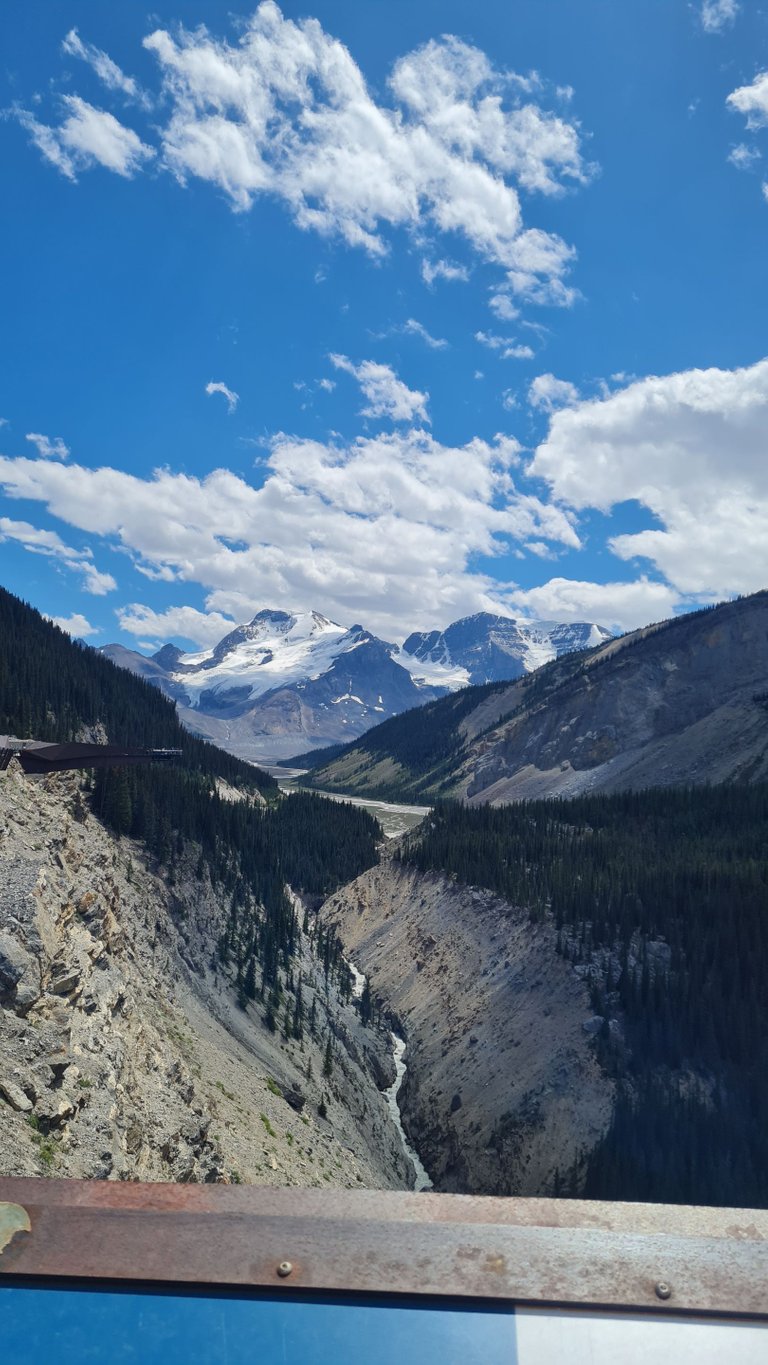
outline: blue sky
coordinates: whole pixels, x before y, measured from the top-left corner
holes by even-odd
[[[137,5],[32,0],[5,18],[0,140],[7,189],[0,230],[4,268],[0,426],[0,581],[96,644],[115,639],[146,649],[168,640],[206,645],[263,606],[320,610],[344,624],[360,621],[391,640],[482,610],[630,627],[766,584],[768,549],[768,252],[768,9],[734,0],[484,0],[326,0],[241,7],[178,0],[149,14]]]

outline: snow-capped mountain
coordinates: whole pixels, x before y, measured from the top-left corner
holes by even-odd
[[[396,657],[418,683],[446,686],[451,689],[467,685],[514,679],[564,654],[603,644],[613,636],[605,628],[588,622],[566,623],[546,621],[527,621],[484,613],[480,613],[456,621],[445,630],[411,634]]]
[[[225,636],[212,650],[189,654],[172,645],[166,645],[150,659],[114,644],[102,649],[115,662],[147,678],[176,700],[186,726],[244,757],[269,761],[306,749],[353,739],[385,718],[445,694],[446,687],[417,682],[393,657],[397,647],[381,641],[358,624],[346,629],[316,612],[294,614],[266,609]]]
[[[236,627],[211,650],[189,654],[168,643],[150,658],[119,645],[107,645],[101,650],[116,663],[143,676],[175,700],[185,725],[247,759],[270,762],[310,749],[352,740],[383,720],[471,683],[514,678],[563,653],[605,641],[610,633],[590,624],[530,623],[484,614],[462,619],[441,632],[410,635],[402,647],[382,641],[358,624],[346,629],[317,612],[294,613],[265,609],[244,625]]]

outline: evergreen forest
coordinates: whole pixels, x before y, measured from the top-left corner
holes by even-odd
[[[108,742],[157,748],[181,748],[179,759],[168,764],[96,770],[84,780],[93,811],[115,832],[141,841],[172,885],[184,860],[194,853],[198,878],[207,875],[230,910],[221,953],[234,956],[239,985],[252,978],[258,962],[263,983],[279,985],[278,965],[288,978],[297,941],[296,911],[285,887],[322,897],[376,862],[380,827],[366,811],[305,792],[283,797],[275,780],[263,771],[184,731],[172,703],[153,686],[71,638],[22,601],[0,588],[0,731],[21,738],[63,742],[91,737],[96,727]],[[238,799],[220,794],[219,783],[224,781]],[[327,951],[338,966],[339,948],[334,945]]]
[[[768,1202],[768,785],[653,790],[494,807],[442,802],[407,842],[401,857],[421,869],[444,872],[467,884],[488,888],[552,929],[554,949],[584,971],[599,1029],[594,1040],[600,1062],[620,1083],[613,1123],[600,1146],[559,1177],[558,1193],[582,1193],[588,1197],[766,1207]]]

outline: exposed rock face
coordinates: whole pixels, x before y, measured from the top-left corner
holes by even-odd
[[[407,1037],[407,1073],[400,1099],[406,1128],[438,1190],[528,1195],[554,1192],[556,1171],[565,1172],[582,1152],[590,1151],[609,1124],[615,1087],[597,1064],[589,1030],[593,1014],[587,985],[555,951],[552,925],[531,925],[527,912],[514,909],[490,893],[459,886],[441,876],[424,875],[388,859],[328,899],[320,914],[337,928],[355,963],[370,976],[372,988],[395,1011]]]
[[[604,646],[548,695],[541,706],[528,707],[490,734],[475,740],[464,768],[467,796],[485,801],[503,801],[539,795],[569,795],[591,790],[613,791],[655,785],[768,779],[768,709],[757,698],[765,691],[768,674],[768,592],[700,614],[639,632]]]
[[[500,803],[522,799],[706,782],[768,780],[768,591],[749,597],[643,629],[579,655],[565,656],[507,687],[495,687],[468,704],[457,724],[455,696],[435,702],[429,711],[430,750],[410,767],[402,745],[394,755],[376,730],[312,773],[316,787],[364,796],[386,791],[389,798],[425,801],[449,794],[475,802]]]
[[[479,684],[519,677],[564,654],[596,646],[612,638],[608,630],[589,622],[568,623],[518,620],[487,613],[479,613],[455,622],[444,631],[411,634],[403,644],[403,655],[412,655],[415,660],[445,669],[465,669],[464,683]],[[407,664],[415,671],[415,665]]]
[[[409,671],[393,659],[394,648],[357,624],[346,630],[315,611],[296,614],[266,609],[225,636],[212,650],[188,656],[167,645],[150,659],[116,644],[101,650],[117,664],[146,678],[179,703],[179,714],[187,728],[248,759],[268,761],[283,758],[304,749],[338,743],[360,734],[382,719],[440,696],[448,689],[416,682]]]
[[[74,775],[23,778],[13,765],[0,779],[0,1172],[128,1179],[230,1181],[270,1184],[407,1187],[411,1177],[377,1082],[392,1071],[386,1038],[360,1026],[356,1011],[325,991],[305,935],[301,941],[306,1004],[316,992],[320,1024],[317,1041],[287,1042],[263,1028],[258,1007],[238,1009],[232,982],[211,964],[224,912],[206,877],[196,878],[194,853],[172,887],[148,868],[141,846],[112,836],[87,810]],[[326,1027],[336,1039],[332,1078],[322,1076]],[[327,1103],[327,1120],[317,1114],[323,1093]]]

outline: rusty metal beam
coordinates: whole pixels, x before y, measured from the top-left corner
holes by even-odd
[[[14,1228],[0,1252],[0,1275],[264,1287],[285,1290],[412,1294],[493,1299],[522,1304],[589,1305],[622,1309],[768,1316],[768,1212],[760,1211],[401,1193],[313,1191],[236,1187],[89,1182],[2,1178],[0,1182],[0,1227]]]

